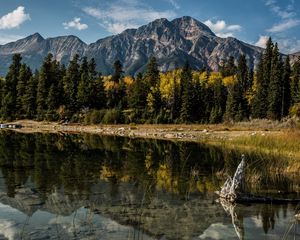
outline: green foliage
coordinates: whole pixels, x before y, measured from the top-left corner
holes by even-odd
[[[184,67],[182,71],[181,77],[182,95],[182,104],[180,114],[180,119],[182,123],[188,123],[192,122],[193,118],[193,102],[192,102],[194,95],[194,90],[192,80],[192,71],[190,67],[188,62],[187,62]]]
[[[276,43],[272,54],[272,63],[270,79],[269,87],[268,102],[268,108],[267,115],[269,119],[278,120],[280,120],[282,111],[282,77],[283,67],[277,44]]]
[[[124,75],[120,60],[115,62],[113,76],[103,76],[96,71],[96,63],[94,59],[88,60],[85,56],[80,60],[78,55],[74,56],[67,67],[54,60],[51,54],[46,57],[39,71],[32,75],[31,70],[21,62],[21,57],[18,53],[13,57],[11,65],[5,79],[0,80],[0,108],[1,118],[5,120],[24,118],[53,121],[58,120],[81,122],[88,124],[141,123],[219,123],[223,121],[243,121],[252,118],[266,118],[279,120],[288,115],[297,115],[297,107],[300,100],[300,58],[291,69],[288,57],[283,64],[277,45],[269,39],[266,50],[262,56],[256,72],[248,68],[246,56],[240,56],[237,61],[231,56],[220,68],[220,72],[209,72],[207,68],[199,71],[193,71],[187,62],[183,68],[164,73],[159,72],[156,57],[151,58],[144,74],[140,73],[135,78]]]
[[[256,91],[253,102],[252,107],[252,114],[254,118],[265,118],[267,117],[268,105],[268,98],[269,92],[268,94],[269,85],[271,74],[272,61],[273,49],[273,43],[271,38],[270,37],[266,45],[266,49],[258,65],[258,69],[256,75],[257,78],[256,83]]]
[[[122,123],[123,120],[122,113],[120,110],[120,109],[115,108],[113,109],[108,109],[105,113],[104,118],[103,116],[102,123],[105,124],[113,124]]]
[[[66,101],[66,106],[69,110],[71,113],[75,113],[77,109],[77,94],[78,86],[80,79],[80,74],[78,61],[80,57],[76,54],[70,62],[70,63],[67,69],[66,74],[63,79],[64,85],[64,93]]]
[[[290,114],[292,117],[296,117],[300,118],[300,103],[295,103],[290,109]]]

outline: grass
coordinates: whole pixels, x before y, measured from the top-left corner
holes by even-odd
[[[294,172],[300,170],[300,131],[287,131],[283,132],[279,132],[275,134],[267,135],[260,135],[262,134],[257,135],[236,137],[229,142],[225,143],[225,145],[236,148],[242,149],[246,149],[251,151],[260,152],[264,154],[269,154],[286,158],[289,162],[287,171]]]

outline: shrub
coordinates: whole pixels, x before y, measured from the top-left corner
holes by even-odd
[[[90,117],[89,121],[90,119],[89,123],[92,124],[100,124],[102,121],[106,113],[106,110],[92,110],[94,111],[90,112]]]
[[[118,109],[111,109],[107,110],[102,120],[102,123],[107,124],[113,124],[122,123],[122,114],[120,110]]]
[[[300,118],[300,103],[297,103],[293,105],[290,109],[290,116],[292,117],[296,117]]]

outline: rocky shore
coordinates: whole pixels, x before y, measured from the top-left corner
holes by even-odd
[[[72,133],[76,134],[81,133],[86,133],[103,135],[136,138],[164,139],[168,140],[185,141],[193,142],[204,141],[214,141],[219,142],[225,140],[230,140],[238,137],[247,136],[254,136],[259,135],[263,136],[268,135],[277,135],[280,131],[275,129],[275,130],[270,131],[251,129],[244,129],[236,130],[228,128],[223,125],[100,125],[91,125],[71,124],[52,122],[22,121],[14,122],[22,125],[22,129],[15,130],[25,133],[43,132],[58,133]]]

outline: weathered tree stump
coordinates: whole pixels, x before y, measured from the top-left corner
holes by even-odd
[[[245,174],[246,162],[245,157],[246,156],[242,155],[242,160],[238,166],[235,173],[233,178],[229,177],[228,178],[225,182],[219,193],[219,197],[223,200],[227,201],[231,203],[264,203],[283,204],[287,203],[296,204],[300,202],[300,199],[285,199],[268,197],[251,195],[251,194],[245,192]]]
[[[229,177],[228,177],[223,186],[220,192],[220,197],[230,202],[234,202],[243,195],[245,194],[245,183],[244,185],[245,177],[245,168],[246,164],[244,155],[242,155],[242,160],[238,166],[235,173],[233,178]]]

